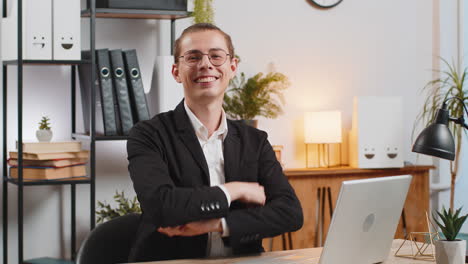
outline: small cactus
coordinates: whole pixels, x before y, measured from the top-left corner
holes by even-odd
[[[49,121],[51,120],[46,116],[43,116],[40,122],[39,123],[39,129],[42,130],[49,130],[51,129]]]

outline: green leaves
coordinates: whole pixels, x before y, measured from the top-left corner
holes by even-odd
[[[107,221],[120,216],[132,213],[141,213],[141,209],[136,197],[130,200],[131,199],[126,198],[123,191],[120,194],[117,190],[113,198],[116,203],[118,204],[118,208],[111,208],[111,206],[105,202],[103,203],[99,201],[97,202],[98,206],[98,210],[96,212],[97,218],[97,222],[100,223]]]
[[[427,83],[423,90],[427,94],[423,108],[417,118],[413,128],[413,135],[417,124],[423,122],[425,127],[432,123],[435,119],[438,110],[446,99],[452,97],[457,97],[466,103],[468,100],[468,90],[464,89],[468,69],[466,68],[462,71],[456,67],[453,62],[452,64],[442,58],[441,59],[447,70],[434,70],[434,72],[438,73],[440,77],[433,80]],[[450,100],[447,105],[450,115],[456,118],[464,115],[463,106],[459,100]],[[449,126],[450,130],[454,133],[456,142],[460,142],[463,128],[450,121]]]
[[[462,208],[461,207],[453,213],[452,209],[447,210],[443,207],[441,212],[436,212],[438,217],[442,220],[442,222],[438,221],[436,216],[433,215],[434,220],[441,230],[445,237],[448,241],[452,241],[456,240],[456,238],[461,228],[468,216],[468,214],[463,216],[459,216]]]
[[[289,80],[284,74],[276,72],[271,72],[267,74],[259,73],[252,77],[246,80],[245,74],[242,73],[231,80],[230,85],[232,88],[227,91],[224,97],[224,102],[223,107],[227,115],[231,118],[236,119],[251,120],[258,116],[262,116],[268,118],[275,118],[282,113],[282,109],[281,105],[284,105],[283,91],[290,86]]]
[[[41,120],[38,124],[39,124],[39,129],[42,130],[49,130],[51,129],[49,121],[51,120],[46,116],[43,116]]]

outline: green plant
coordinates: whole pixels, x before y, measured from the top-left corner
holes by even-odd
[[[141,209],[136,196],[132,199],[126,198],[123,191],[120,194],[117,190],[113,198],[116,203],[118,204],[118,208],[112,208],[109,204],[98,201],[98,209],[96,213],[98,217],[96,222],[101,223],[110,220],[116,217],[132,213],[141,213]]]
[[[42,130],[49,130],[51,129],[49,121],[51,120],[46,116],[43,116],[41,120],[38,124],[39,124],[39,129]]]
[[[194,24],[201,23],[207,23],[214,24],[214,10],[212,6],[213,0],[194,0],[194,9],[192,15]]]
[[[246,80],[245,74],[241,73],[240,77],[237,76],[231,80],[230,85],[232,88],[227,91],[224,97],[224,102],[223,107],[226,113],[230,118],[248,120],[254,119],[257,116],[262,116],[268,118],[275,118],[282,113],[282,105],[284,105],[284,99],[282,91],[289,87],[290,84],[288,79],[284,74],[276,72],[272,72],[265,75],[263,73],[259,73],[252,77]]]
[[[458,234],[461,228],[468,216],[468,214],[466,215],[459,216],[462,208],[460,208],[453,213],[453,209],[446,210],[444,206],[441,212],[436,212],[442,221],[443,222],[438,221],[434,215],[433,217],[435,222],[439,226],[447,241],[455,241]]]
[[[468,98],[468,90],[464,89],[467,72],[467,68],[464,68],[462,72],[455,64],[449,64],[445,59],[441,58],[441,59],[448,70],[435,70],[434,72],[438,73],[439,77],[427,83],[423,90],[427,95],[423,107],[414,124],[413,131],[413,136],[416,126],[422,121],[425,127],[426,127],[434,121],[438,110],[446,99],[453,97],[460,99],[461,100],[449,100],[447,103],[447,108],[451,116],[458,118],[464,114],[463,106],[460,102],[467,102]],[[450,204],[450,208],[453,209],[454,203],[455,187],[455,183],[458,172],[459,164],[459,160],[462,142],[462,132],[463,128],[451,121],[448,126],[454,135],[456,149],[455,150],[455,160],[450,163],[451,183]]]

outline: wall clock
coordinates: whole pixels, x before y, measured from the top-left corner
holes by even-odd
[[[321,8],[331,8],[337,5],[343,1],[341,0],[308,0],[308,1],[317,6]]]

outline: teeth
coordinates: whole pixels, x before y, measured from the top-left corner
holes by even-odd
[[[204,78],[200,78],[196,80],[197,83],[206,82],[211,82],[216,80],[216,78],[214,77],[202,77]]]

